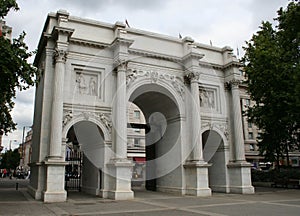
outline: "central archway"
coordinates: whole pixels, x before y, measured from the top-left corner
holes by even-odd
[[[181,122],[179,106],[172,94],[165,88],[157,84],[152,84],[143,85],[135,89],[129,97],[129,101],[138,106],[144,114],[146,123],[150,129],[145,135],[146,145],[146,178],[145,189],[150,190],[169,191],[182,193],[182,184],[183,186],[182,178],[178,178],[178,176],[183,176],[181,136]]]

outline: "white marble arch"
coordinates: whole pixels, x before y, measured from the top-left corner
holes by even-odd
[[[67,11],[61,10],[48,14],[40,41],[34,64],[38,68],[43,70],[41,81],[36,89],[35,111],[32,144],[32,155],[30,193],[37,199],[41,199],[45,202],[58,202],[66,200],[66,192],[64,188],[65,178],[64,174],[66,162],[62,150],[65,146],[67,134],[70,128],[78,122],[87,121],[96,124],[102,131],[104,144],[103,159],[101,166],[105,168],[104,172],[103,185],[97,190],[90,191],[103,197],[114,199],[131,199],[135,196],[131,189],[132,163],[127,157],[127,110],[126,105],[128,101],[134,101],[143,105],[148,116],[156,109],[165,114],[168,125],[166,147],[158,148],[159,154],[167,152],[167,148],[172,149],[172,142],[177,144],[174,158],[180,157],[180,165],[163,179],[160,190],[199,196],[211,196],[211,191],[208,185],[208,164],[203,161],[202,143],[199,134],[208,128],[201,128],[201,123],[205,124],[206,113],[200,108],[199,91],[200,82],[208,85],[207,81],[199,76],[205,72],[205,62],[219,71],[217,77],[213,74],[205,74],[213,79],[220,78],[226,89],[220,88],[226,94],[220,94],[221,100],[225,102],[228,112],[214,113],[211,120],[217,125],[210,124],[209,129],[217,131],[224,143],[224,151],[220,150],[225,161],[229,163],[222,168],[226,176],[226,188],[230,187],[230,192],[245,193],[252,193],[250,166],[245,160],[239,90],[240,80],[239,68],[241,65],[229,47],[214,47],[199,43],[189,37],[177,38],[127,27],[124,23],[118,22],[111,24],[71,16]],[[72,65],[89,63],[90,56],[96,56],[100,61],[93,62],[93,68],[104,68],[105,84],[103,88],[103,98],[98,100],[96,111],[87,100],[73,101],[69,93],[70,81],[69,76]],[[76,109],[70,111],[70,106]],[[228,133],[227,128],[231,128]]]

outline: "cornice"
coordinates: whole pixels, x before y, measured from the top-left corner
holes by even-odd
[[[203,58],[204,56],[204,54],[196,53],[193,52],[189,53],[182,58],[183,61],[186,61],[190,59],[198,59],[199,60]]]
[[[54,26],[51,34],[53,38],[57,38],[58,34],[60,33],[67,34],[69,38],[70,38],[73,33],[76,30],[74,29],[69,28],[58,26]]]
[[[124,45],[128,47],[132,44],[133,44],[134,40],[129,39],[120,37],[116,37],[111,44],[111,46],[112,48],[118,45]]]
[[[96,42],[95,41],[87,40],[76,38],[71,38],[70,41],[70,43],[76,44],[88,47],[92,47],[102,49],[109,47],[109,44]]]
[[[225,70],[231,68],[236,67],[240,68],[239,67],[243,66],[243,64],[237,61],[234,61],[230,62],[223,66],[224,71]]]
[[[169,61],[173,62],[180,63],[182,62],[182,58],[174,56],[158,53],[142,50],[134,49],[130,49],[128,50],[129,54],[132,54],[147,57],[157,59]]]

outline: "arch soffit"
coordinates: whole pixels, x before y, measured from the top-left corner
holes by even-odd
[[[66,138],[68,133],[68,132],[72,126],[79,122],[83,121],[87,121],[91,122],[95,124],[100,128],[103,133],[105,143],[106,142],[111,141],[111,134],[110,132],[104,124],[100,121],[94,117],[92,116],[90,116],[87,118],[83,116],[75,116],[63,127],[63,137]]]

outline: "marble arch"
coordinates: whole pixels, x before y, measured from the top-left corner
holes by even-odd
[[[45,202],[62,202],[67,200],[67,193],[64,188],[66,162],[63,151],[66,134],[71,126],[82,121],[94,122],[103,131],[105,143],[97,168],[101,167],[101,187],[85,188],[87,192],[106,198],[119,200],[135,198],[131,187],[132,161],[127,159],[127,102],[135,99],[147,106],[146,112],[160,111],[168,116],[172,111],[177,117],[167,119],[166,135],[158,141],[158,154],[167,153],[167,147],[173,155],[172,143],[176,143],[174,158],[180,158],[180,163],[176,164],[175,169],[170,169],[162,164],[160,171],[166,171],[160,178],[156,189],[183,195],[210,196],[212,189],[229,193],[254,193],[250,176],[250,164],[245,161],[239,86],[240,82],[239,61],[233,54],[230,47],[219,48],[199,43],[188,37],[178,38],[127,27],[122,21],[111,24],[71,16],[67,11],[60,10],[55,13],[49,13],[40,39],[34,65],[44,72],[36,89],[32,147],[31,174],[29,192],[36,199],[41,199]],[[211,128],[223,139],[226,149],[226,156],[223,157],[222,177],[226,178],[226,182],[209,184],[210,166],[203,158],[203,147],[201,131]],[[218,167],[212,173],[218,175]],[[165,163],[173,164],[170,160]],[[100,173],[95,171],[95,176]]]

